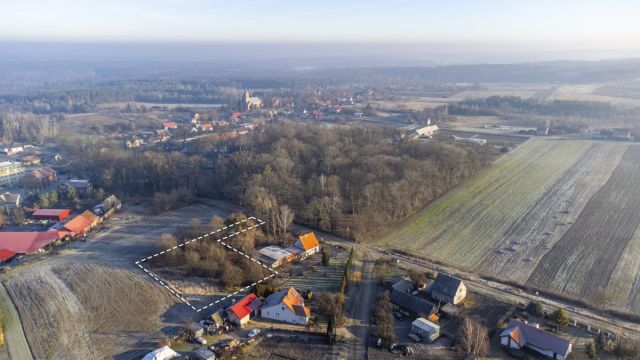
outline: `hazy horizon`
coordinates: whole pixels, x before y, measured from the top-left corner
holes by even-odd
[[[164,55],[174,60],[189,61],[248,56],[268,58],[348,58],[361,57],[388,58],[394,60],[394,65],[411,64],[447,64],[481,62],[517,62],[559,60],[593,60],[634,57],[640,57],[640,31],[636,25],[635,14],[640,13],[640,3],[624,0],[614,0],[604,3],[592,0],[582,1],[518,1],[494,0],[482,2],[459,0],[448,2],[405,0],[396,1],[360,0],[346,3],[333,0],[300,3],[290,0],[232,2],[191,0],[187,1],[170,0],[129,2],[121,0],[105,2],[70,0],[25,0],[3,4],[0,19],[0,58],[23,61],[40,56],[56,58],[77,56],[85,60],[99,57],[103,60],[133,59],[140,60],[163,55],[164,51],[183,51]],[[112,51],[97,51],[103,46]]]

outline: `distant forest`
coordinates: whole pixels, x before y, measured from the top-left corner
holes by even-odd
[[[514,96],[492,96],[485,99],[470,99],[448,105],[449,114],[456,115],[495,116],[516,113],[555,116],[561,116],[608,119],[616,117],[636,116],[640,114],[640,109],[621,109],[608,103],[588,101],[573,101],[565,100],[543,101],[535,99],[525,99]]]
[[[233,140],[200,147],[205,150],[195,156],[187,156],[181,153],[138,152],[112,149],[103,151],[107,144],[64,143],[65,152],[72,161],[72,172],[90,178],[96,186],[113,192],[135,196],[154,196],[155,204],[163,211],[174,207],[189,194],[228,199],[248,207],[260,216],[275,221],[281,216],[292,211],[297,221],[328,231],[366,241],[405,218],[481,169],[492,159],[491,149],[457,146],[441,142],[420,143],[398,140],[394,131],[369,128],[330,128],[295,125],[271,125],[262,132],[253,133]],[[222,155],[217,151],[226,147],[227,153]]]

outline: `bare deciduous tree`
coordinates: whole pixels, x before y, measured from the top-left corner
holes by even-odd
[[[483,355],[488,351],[489,341],[486,327],[482,324],[480,320],[474,317],[465,317],[462,325],[460,329],[460,334],[458,346],[463,353],[470,355]]]

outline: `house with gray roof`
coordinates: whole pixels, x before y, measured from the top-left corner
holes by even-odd
[[[444,273],[439,273],[431,287],[431,297],[436,300],[446,303],[450,303],[456,305],[463,301],[466,296],[466,287],[461,280]]]
[[[526,348],[554,360],[565,360],[572,349],[572,343],[568,340],[540,329],[538,325],[521,321],[514,319],[510,319],[505,330],[500,334],[500,341],[502,345],[510,349],[522,350]]]

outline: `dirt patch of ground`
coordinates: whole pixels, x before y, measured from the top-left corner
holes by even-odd
[[[196,314],[134,265],[135,261],[154,252],[157,247],[156,242],[163,233],[171,233],[195,218],[203,222],[208,221],[215,211],[204,205],[196,205],[152,217],[139,217],[138,221],[126,223],[120,226],[114,224],[94,235],[90,241],[74,243],[60,255],[50,256],[41,261],[15,269],[10,273],[2,276],[7,289],[18,309],[34,357],[40,359],[77,359],[138,358],[146,351],[153,349],[162,338],[175,332],[182,323],[196,318]]]

